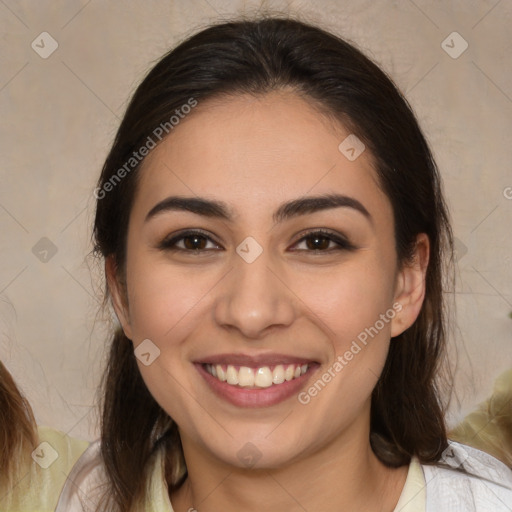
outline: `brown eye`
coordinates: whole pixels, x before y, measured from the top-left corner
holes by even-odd
[[[196,253],[209,251],[213,249],[218,249],[221,247],[213,241],[211,237],[199,231],[187,231],[189,232],[184,232],[166,239],[159,244],[159,248],[163,250],[172,251],[192,252]]]
[[[305,238],[308,249],[315,250],[324,250],[329,248],[330,243],[332,240],[327,237],[322,235],[318,236],[319,235],[310,236]]]
[[[186,249],[195,250],[204,249],[206,245],[206,237],[199,235],[187,235],[189,236],[182,237],[183,243]]]
[[[335,233],[328,231],[318,231],[318,230],[309,233],[298,241],[294,246],[295,247],[302,245],[301,244],[305,245],[305,248],[291,249],[295,251],[314,252],[321,252],[328,253],[335,251],[347,250],[348,251],[357,249],[357,248],[344,237]]]

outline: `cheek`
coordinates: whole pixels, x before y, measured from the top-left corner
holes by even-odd
[[[391,324],[396,312],[393,308],[392,286],[394,278],[391,271],[387,271],[375,261],[372,265],[355,265],[310,283],[302,289],[309,289],[307,305],[329,330],[325,329],[332,342],[332,355],[310,384],[299,397],[300,404],[312,403],[316,410],[322,424],[317,426],[334,432],[340,428],[340,424],[356,416],[367,403],[385,363],[389,347]],[[341,400],[344,405],[343,411],[337,407]]]
[[[192,368],[187,356],[187,341],[194,330],[206,319],[204,309],[207,302],[208,292],[213,287],[215,280],[213,275],[183,269],[164,263],[156,263],[142,252],[133,255],[127,264],[128,275],[132,278],[127,282],[131,324],[135,346],[148,339],[158,347],[158,355],[150,365],[142,364],[141,359],[137,361],[140,373],[151,394],[164,410],[179,424],[193,423],[192,419],[204,413],[203,404],[197,389],[197,379],[191,378]],[[191,395],[196,398],[190,400]]]
[[[182,331],[184,327],[201,306],[201,300],[213,286],[214,278],[209,274],[160,263],[156,264],[143,255],[133,257],[128,267],[128,271],[131,278],[128,282],[128,293],[131,324],[134,335],[135,341],[146,338],[159,340],[168,344],[172,338],[176,339],[177,332]]]
[[[370,328],[392,307],[394,277],[392,271],[386,269],[372,257],[375,261],[362,264],[361,260],[356,264],[348,265],[330,273],[318,274],[312,279],[298,277],[299,288],[297,294],[304,298],[305,303],[328,328],[336,343],[336,352],[338,353],[361,333]],[[385,321],[383,327],[379,321],[378,327],[384,338],[388,335],[390,328],[390,321]]]

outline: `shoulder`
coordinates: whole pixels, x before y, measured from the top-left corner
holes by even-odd
[[[510,512],[512,505],[512,470],[491,455],[458,442],[449,441],[449,445],[440,461],[434,465],[422,465],[426,483],[426,491],[427,503],[426,512],[440,512],[444,511],[457,512]]]
[[[87,441],[76,439],[58,430],[47,427],[41,426],[37,428],[37,443],[33,450],[27,454],[21,465],[20,470],[11,488],[1,490],[0,507],[1,511],[54,511],[58,495],[63,487],[72,468],[89,444]]]
[[[66,483],[60,495],[55,512],[86,512],[97,509],[104,510],[108,503],[109,494],[106,488],[108,480],[101,453],[101,440],[91,443],[78,460],[70,472]],[[164,457],[162,451],[156,451],[149,462],[150,466],[148,492],[144,508],[144,512],[173,512],[165,482],[164,467]]]
[[[105,481],[105,471],[101,457],[101,446],[98,440],[89,445],[87,449],[79,458],[69,473],[68,478],[59,497],[55,512],[81,512],[93,506],[93,510],[98,505],[101,497],[101,488]]]
[[[38,464],[42,467],[48,464],[55,464],[57,468],[68,473],[78,459],[87,448],[91,444],[87,441],[74,438],[58,430],[49,427],[39,426],[37,430],[39,441],[38,445],[32,454],[32,459],[37,462],[39,456],[46,458]],[[54,458],[54,463],[49,460]]]

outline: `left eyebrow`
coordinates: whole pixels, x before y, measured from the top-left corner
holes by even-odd
[[[353,209],[360,213],[371,223],[373,223],[372,217],[368,210],[364,207],[362,203],[356,199],[345,195],[333,194],[326,194],[318,196],[310,196],[290,201],[281,205],[273,215],[273,221],[276,223],[301,215],[334,208],[344,207]]]
[[[318,196],[309,196],[293,200],[282,204],[273,214],[273,219],[274,223],[280,223],[291,218],[328,209],[343,207],[354,209],[363,215],[369,222],[373,224],[373,220],[368,210],[364,207],[362,203],[356,199],[348,196],[336,194],[327,194]],[[225,202],[198,197],[170,196],[155,205],[146,216],[145,223],[160,213],[168,211],[188,211],[202,216],[218,218],[228,221],[232,221],[234,216],[232,211]]]

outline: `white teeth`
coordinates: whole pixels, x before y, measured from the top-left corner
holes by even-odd
[[[228,384],[234,385],[238,384],[239,380],[238,377],[238,373],[235,368],[231,365],[228,365],[226,375]]]
[[[256,387],[263,388],[267,388],[273,385],[278,385],[291,380],[298,378],[306,373],[309,367],[308,364],[299,365],[295,364],[284,365],[280,364],[275,366],[272,371],[267,365],[256,369],[244,366],[239,367],[239,369],[232,365],[223,366],[219,364],[216,365],[206,364],[205,367],[208,372],[222,382],[226,382],[231,385],[251,388]]]
[[[285,378],[285,373],[283,365],[277,365],[274,369],[273,373],[273,377],[272,380],[274,384],[280,384],[284,382]]]
[[[246,367],[240,367],[240,369],[238,373],[238,380],[239,380],[238,384],[241,386],[250,387],[254,386],[255,380],[254,370],[252,368]]]
[[[264,388],[272,385],[272,374],[271,370],[267,367],[259,367],[255,375],[254,383],[256,386]]]
[[[224,382],[227,380],[226,374],[221,365],[216,365],[215,367],[216,375],[213,376],[215,376],[221,381]],[[207,366],[211,367],[214,365],[209,365]],[[213,371],[212,373],[211,371],[212,375],[213,375]]]

